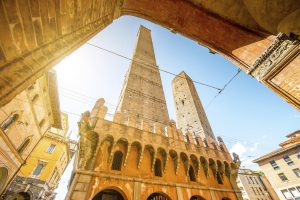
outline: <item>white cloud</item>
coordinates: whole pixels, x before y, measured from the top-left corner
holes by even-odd
[[[253,152],[257,150],[258,146],[259,143],[254,143],[252,147],[249,148],[250,152]]]
[[[244,145],[239,142],[238,142],[232,146],[230,150],[230,153],[234,153],[232,152],[236,153],[241,157],[247,150],[247,149]]]
[[[258,169],[256,164],[253,163],[254,158],[251,154],[256,151],[258,150],[259,144],[259,143],[250,144],[237,142],[230,148],[230,153],[232,153],[234,152],[238,154],[241,162],[241,167],[244,167],[254,169]]]

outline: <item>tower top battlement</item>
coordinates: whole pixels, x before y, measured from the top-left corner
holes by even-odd
[[[155,140],[157,145],[165,145],[169,146],[172,142],[172,148],[176,150],[176,148],[187,151],[193,151],[197,152],[201,154],[207,154],[210,156],[209,154],[213,154],[217,157],[223,157],[227,159],[231,159],[228,151],[221,137],[218,137],[217,141],[206,138],[204,140],[200,137],[196,137],[190,132],[183,131],[177,128],[175,120],[169,120],[168,126],[157,122],[153,122],[152,124],[147,121],[140,121],[133,116],[128,117],[126,114],[120,112],[116,112],[113,117],[113,120],[111,121],[104,119],[108,116],[107,109],[104,98],[100,98],[96,103],[89,116],[91,127],[93,127],[93,131],[99,134],[103,133],[103,128],[104,124],[108,127],[115,127],[117,125],[127,130],[130,129],[129,133],[130,132],[135,132],[134,137],[131,137],[134,135],[128,134],[129,135],[123,133],[121,137],[128,140],[134,140],[138,138],[142,138],[147,141],[147,138],[151,138]],[[116,131],[113,136],[116,137]]]

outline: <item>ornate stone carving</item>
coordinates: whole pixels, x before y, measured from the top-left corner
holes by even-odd
[[[99,137],[98,139],[98,134],[93,131],[94,127],[90,120],[90,112],[86,111],[88,112],[83,113],[80,122],[78,122],[80,138],[79,143],[79,161],[78,165],[80,169],[82,169],[91,170],[93,166],[94,160],[93,158],[97,148]]]
[[[241,163],[240,158],[239,160],[239,155],[234,152],[232,154],[234,159],[233,162],[235,163],[239,163],[237,164]]]
[[[253,76],[257,79],[260,80],[270,71],[284,58],[285,58],[288,53],[298,45],[299,45],[299,40],[289,37],[282,33],[279,33],[276,38],[273,42],[261,56],[257,59],[249,70],[248,73]]]

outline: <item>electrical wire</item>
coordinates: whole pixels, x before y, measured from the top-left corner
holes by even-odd
[[[216,94],[208,104],[206,107],[206,110],[213,102],[225,89],[237,76],[241,71],[241,69],[238,69],[237,73],[227,82],[225,84],[221,90]]]
[[[107,52],[120,57],[133,62],[153,68],[157,70],[157,69],[162,72],[169,74],[173,76],[178,77],[185,79],[185,77],[180,76],[175,74],[175,73],[165,70],[159,67],[159,68],[155,65],[149,63],[141,62],[138,61],[128,57],[115,52],[102,47],[91,43],[85,43],[87,44],[94,47]],[[199,81],[191,80],[195,83],[204,86],[214,89],[219,90],[223,90],[219,88],[205,83],[203,83]]]

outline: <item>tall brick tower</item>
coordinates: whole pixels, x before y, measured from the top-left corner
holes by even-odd
[[[146,27],[141,27],[138,34],[136,47],[133,57],[133,61],[127,74],[123,89],[121,93],[119,105],[112,121],[105,119],[107,110],[104,99],[99,99],[92,110],[83,113],[79,124],[80,139],[73,172],[70,183],[66,200],[205,200],[240,200],[241,196],[235,182],[239,166],[238,159],[233,160],[221,138],[204,142],[200,137],[193,138],[192,133],[178,130],[174,121],[169,119],[164,95],[158,68],[156,65],[150,32]],[[199,108],[191,107],[191,111]]]
[[[172,84],[173,93],[175,104],[176,110],[176,114],[178,126],[184,132],[188,132],[192,133],[196,137],[200,137],[204,139],[210,138],[208,139],[216,140],[208,120],[204,109],[192,80],[185,72],[182,72],[173,79]]]
[[[129,117],[133,117],[136,118],[138,124],[142,121],[150,123],[157,122],[164,125],[168,125],[169,119],[166,102],[165,98],[158,66],[157,67],[155,57],[151,35],[151,31],[145,27],[141,26],[137,36],[137,40],[131,64],[127,73],[121,94],[117,111],[123,113]]]

